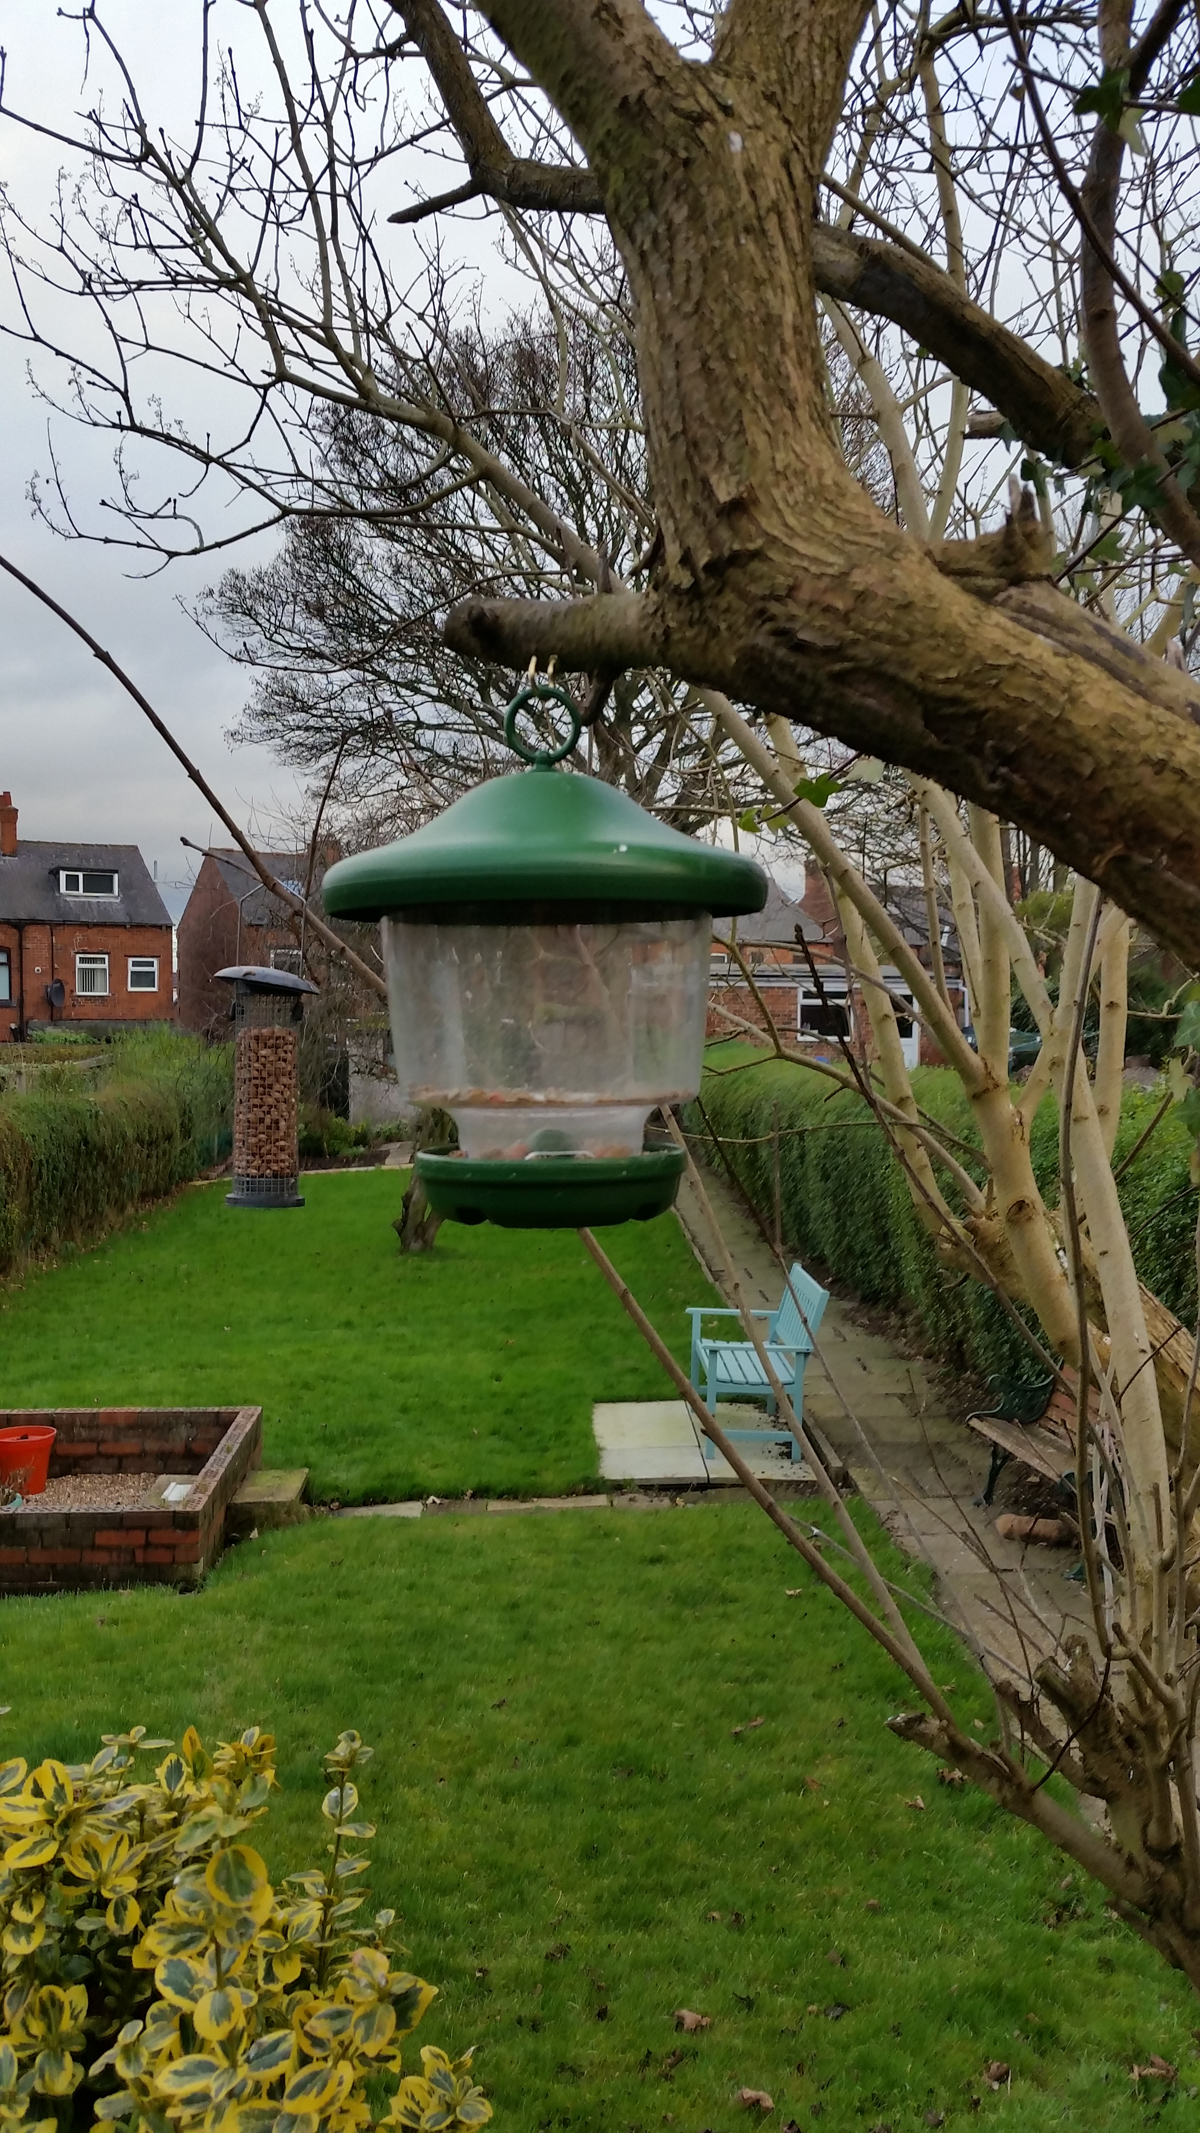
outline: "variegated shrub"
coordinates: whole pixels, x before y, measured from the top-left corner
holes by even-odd
[[[0,1771],[0,1967],[5,1985],[0,2053],[0,2133],[232,2133],[359,2133],[377,2123],[424,2133],[483,2126],[493,2112],[471,2077],[470,2052],[456,2062],[431,2046],[421,2050],[422,2074],[403,2074],[400,2045],[425,2014],[437,1989],[394,1963],[388,1944],[394,1913],[380,1910],[369,1927],[356,1924],[368,1859],[355,1847],[375,1832],[360,1819],[354,1774],[373,1752],[349,1731],[324,1760],[328,1864],[273,1883],[248,1834],[267,1813],[275,1780],[275,1740],[255,1727],[210,1755],[191,1728],[178,1749],[138,1729],[106,1739],[89,1764],[7,1762]]]

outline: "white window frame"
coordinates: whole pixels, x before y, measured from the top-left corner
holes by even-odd
[[[127,960],[127,989],[131,992],[157,992],[159,988],[159,958],[155,956],[129,956]],[[152,984],[135,983],[134,976],[135,969],[144,970],[150,968],[153,974]]]
[[[270,951],[270,967],[298,976],[303,976],[303,953],[298,947],[273,947]]]
[[[75,955],[75,992],[77,998],[97,998],[108,997],[110,993],[110,961],[108,953],[90,952],[80,952]],[[85,974],[90,977],[103,975],[103,985],[86,985],[82,981]]]
[[[6,947],[0,949],[0,1005],[8,1006],[12,1004],[12,960],[11,951]]]
[[[117,870],[102,868],[79,868],[60,868],[59,873],[60,894],[85,898],[89,900],[119,900],[119,875]],[[84,873],[102,873],[114,884],[111,889],[103,891],[87,890],[83,888]]]

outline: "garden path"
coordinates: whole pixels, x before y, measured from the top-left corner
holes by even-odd
[[[1074,1559],[1063,1551],[1017,1545],[994,1532],[995,1511],[975,1504],[988,1464],[987,1446],[962,1421],[967,1399],[956,1403],[947,1374],[871,1326],[860,1306],[831,1294],[805,1379],[804,1411],[849,1470],[854,1484],[904,1551],[929,1565],[937,1575],[940,1603],[993,1673],[1025,1668],[1052,1649],[1065,1629],[1088,1627],[1087,1595],[1065,1576]],[[724,1176],[704,1169],[701,1176],[721,1234],[714,1236],[696,1187],[685,1177],[677,1210],[694,1250],[716,1287],[731,1301],[731,1270],[751,1307],[776,1306],[783,1292],[783,1276],[773,1253]]]

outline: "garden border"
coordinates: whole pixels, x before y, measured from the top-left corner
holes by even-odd
[[[223,1550],[228,1504],[262,1457],[262,1408],[241,1408],[0,1410],[0,1427],[52,1426],[57,1432],[50,1475],[155,1471],[159,1482],[141,1508],[55,1510],[40,1506],[36,1497],[0,1514],[0,1594],[36,1593],[150,1582],[190,1585],[199,1583]],[[189,1492],[177,1505],[163,1499],[167,1482],[190,1480]]]

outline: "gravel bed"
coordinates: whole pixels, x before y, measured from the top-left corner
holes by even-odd
[[[140,1508],[159,1476],[155,1472],[62,1475],[49,1480],[44,1491],[38,1495],[24,1498],[26,1507],[57,1511],[93,1509],[120,1510]]]

